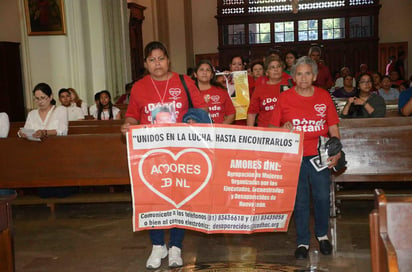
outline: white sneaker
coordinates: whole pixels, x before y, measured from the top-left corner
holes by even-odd
[[[181,257],[181,249],[175,246],[174,246],[169,249],[169,267],[173,268],[175,267],[179,267],[183,265],[183,261]]]
[[[149,269],[156,269],[160,267],[161,263],[161,259],[165,258],[168,254],[168,252],[166,246],[167,245],[153,245],[152,251],[146,263],[146,267]]]

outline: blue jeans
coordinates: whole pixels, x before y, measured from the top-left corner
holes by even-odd
[[[297,189],[294,211],[294,215],[296,227],[297,239],[297,245],[303,244],[306,245],[310,245],[310,230],[309,226],[310,218],[310,196],[312,191],[313,204],[315,221],[315,234],[317,238],[327,234],[329,226],[330,192],[330,185],[331,181],[329,169],[325,169],[319,172],[316,171],[309,160],[314,156],[304,156],[302,162]]]
[[[8,195],[12,195],[16,194],[16,191],[13,189],[0,189],[0,196]]]
[[[169,247],[170,249],[173,245],[181,249],[182,247],[182,243],[184,236],[184,229],[177,228],[174,228],[170,229],[170,235]],[[164,237],[164,230],[158,229],[154,230],[149,230],[150,239],[151,239],[153,245],[163,245],[165,244]]]

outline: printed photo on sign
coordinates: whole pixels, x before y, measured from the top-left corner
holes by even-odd
[[[176,113],[175,109],[174,104],[166,104],[168,105],[162,104],[164,105],[159,105],[154,108],[151,113],[152,113],[152,123],[155,124],[161,124],[176,123]]]
[[[235,119],[238,120],[247,119],[247,110],[249,106],[250,102],[249,89],[248,76],[247,71],[236,71],[229,73],[218,73],[215,75],[224,77],[224,83],[232,100],[234,106],[236,110],[236,115]]]

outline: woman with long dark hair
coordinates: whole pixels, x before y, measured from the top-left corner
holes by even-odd
[[[215,74],[214,69],[210,61],[206,60],[201,60],[198,64],[195,69],[194,73],[196,85],[199,89],[205,101],[208,105],[210,115],[214,123],[232,124],[234,120],[236,112],[230,97],[225,89],[215,79]]]
[[[100,120],[120,120],[121,116],[120,109],[112,105],[110,92],[106,90],[103,90],[99,92],[99,102],[97,111],[94,116],[95,119]]]
[[[376,94],[371,92],[373,85],[373,80],[371,74],[365,73],[359,76],[357,81],[357,85],[358,91],[356,95],[349,98],[342,111],[341,117],[346,118],[365,118],[380,117],[384,117],[386,113],[386,105],[384,99],[380,96]]]

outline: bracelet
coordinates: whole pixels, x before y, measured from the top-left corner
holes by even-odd
[[[17,131],[17,135],[20,139],[22,136],[20,135],[20,131],[21,130]]]

